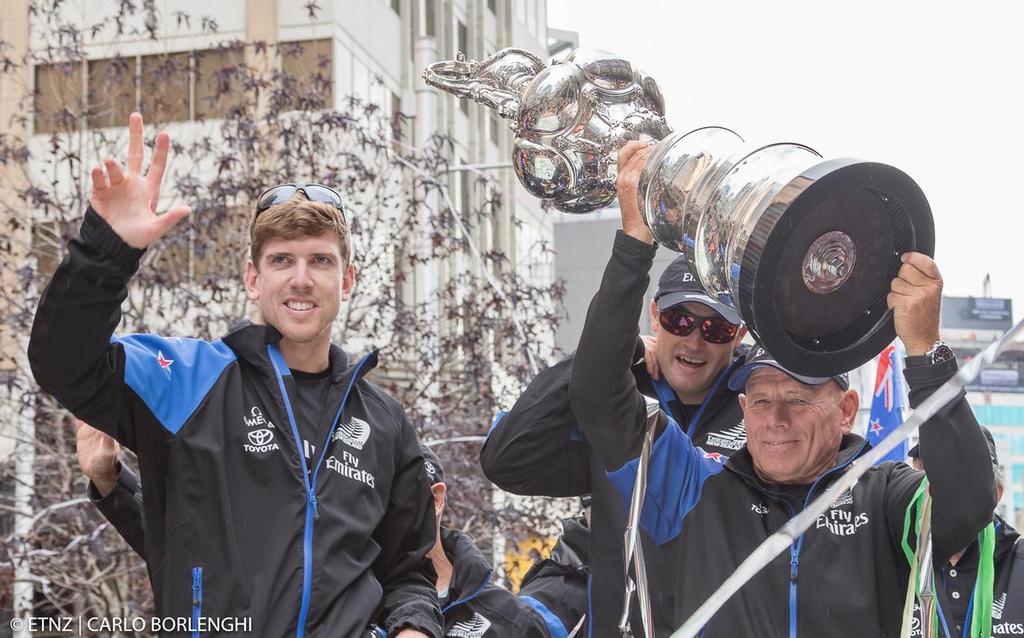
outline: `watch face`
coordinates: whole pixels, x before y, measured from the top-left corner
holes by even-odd
[[[947,345],[943,343],[939,343],[933,350],[931,356],[932,363],[940,363],[951,359],[955,356],[951,348]]]

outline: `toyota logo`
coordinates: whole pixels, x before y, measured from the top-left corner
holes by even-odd
[[[262,429],[248,432],[248,438],[251,444],[255,446],[264,446],[271,442],[273,438],[273,432],[268,429]]]

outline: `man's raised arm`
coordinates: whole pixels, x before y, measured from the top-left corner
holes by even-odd
[[[645,399],[638,390],[631,370],[639,335],[638,323],[656,249],[653,237],[641,218],[636,195],[636,181],[650,148],[640,143],[629,143],[620,151],[618,183],[623,230],[616,234],[612,252],[599,289],[590,305],[571,372],[569,390],[571,408],[592,447],[606,469],[615,470],[639,454],[643,425],[646,421]]]
[[[95,166],[91,174],[93,186],[90,201],[80,232],[69,244],[69,251],[44,292],[37,311],[31,333],[28,354],[34,376],[41,387],[55,396],[73,413],[134,448],[133,435],[124,428],[128,406],[124,390],[125,355],[122,347],[111,346],[110,339],[120,320],[120,306],[127,295],[127,283],[136,270],[146,247],[168,231],[190,211],[187,207],[178,206],[161,215],[155,213],[170,143],[167,133],[159,133],[149,172],[143,174],[143,124],[141,115],[135,113],[130,117],[128,161],[123,171],[119,162],[109,158],[104,161],[105,169]]]

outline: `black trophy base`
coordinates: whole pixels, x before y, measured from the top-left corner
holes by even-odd
[[[891,282],[901,266],[900,255],[911,251],[934,255],[934,226],[928,201],[913,179],[891,166],[841,158],[816,164],[780,190],[761,216],[745,250],[740,275],[740,310],[758,341],[786,368],[806,376],[827,376],[854,369],[878,354],[896,336],[892,316],[886,301]]]

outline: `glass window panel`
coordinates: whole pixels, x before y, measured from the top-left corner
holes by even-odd
[[[135,78],[136,72],[136,57],[118,58],[88,61],[88,108],[87,119],[89,128],[121,127],[126,126],[129,116],[136,108]]]

